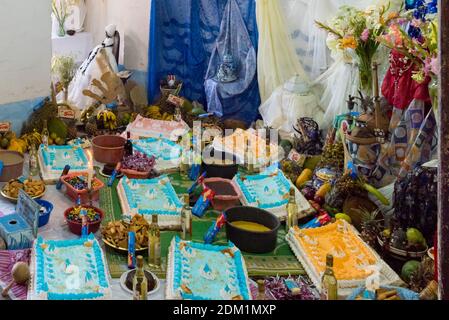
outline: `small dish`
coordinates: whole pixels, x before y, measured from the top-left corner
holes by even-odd
[[[126,283],[126,279],[127,281],[128,274],[132,273],[136,271],[135,269],[127,271],[121,275],[120,280],[120,285],[123,290],[128,293],[132,295],[133,295],[133,291],[127,287]],[[160,288],[160,281],[158,277],[152,272],[148,270],[144,270],[144,272],[150,275],[154,281],[155,283],[154,287],[149,291],[148,292],[148,296],[155,294]]]

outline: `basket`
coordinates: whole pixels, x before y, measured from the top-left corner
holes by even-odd
[[[143,172],[135,170],[129,169],[120,169],[120,173],[121,172],[129,179],[147,179],[151,177],[154,174],[152,170],[148,172]]]
[[[99,190],[105,186],[103,182],[97,178],[92,178],[92,184],[96,185],[92,190],[91,199],[87,189],[77,190],[66,181],[74,177],[83,176],[87,178],[87,173],[81,173],[73,172],[73,173],[63,176],[59,179],[66,185],[66,195],[70,198],[75,201],[80,197],[82,204],[90,202],[90,200],[95,201],[99,199]]]

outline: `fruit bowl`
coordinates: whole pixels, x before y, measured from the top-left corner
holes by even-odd
[[[70,231],[75,234],[77,235],[81,235],[82,233],[82,223],[71,219],[69,218],[69,214],[70,214],[72,210],[76,209],[76,207],[70,207],[64,212],[64,216],[67,222]],[[89,209],[93,209],[95,212],[99,214],[99,219],[95,221],[91,222],[88,222],[88,233],[94,233],[98,231],[100,227],[102,221],[105,215],[103,211],[100,209],[96,207],[90,206],[83,206],[83,208]]]
[[[386,251],[392,255],[392,256],[397,257],[402,260],[404,259],[415,258],[421,258],[425,255],[427,254],[427,249],[428,251],[427,245],[424,250],[418,251],[410,251],[397,248],[385,243],[382,238],[378,235],[377,239],[380,246]]]

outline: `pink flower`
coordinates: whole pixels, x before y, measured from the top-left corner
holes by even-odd
[[[363,42],[365,42],[369,39],[370,33],[369,29],[367,28],[365,29],[364,30],[361,35],[360,38]]]
[[[440,68],[439,59],[436,57],[432,57],[430,60],[430,70],[433,74],[438,75],[440,70]]]

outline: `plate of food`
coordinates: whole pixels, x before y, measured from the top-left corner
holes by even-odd
[[[44,181],[38,180],[27,179],[22,182],[22,181],[18,179],[14,179],[6,183],[2,189],[0,193],[3,197],[13,202],[17,202],[18,198],[19,190],[22,189],[31,197],[34,199],[38,199],[43,197],[45,193],[46,189]]]
[[[148,234],[149,224],[142,215],[136,215],[131,219],[130,223],[123,221],[112,221],[102,228],[103,241],[105,245],[115,250],[124,254],[128,252],[128,231],[134,230],[136,234],[136,245],[135,252],[143,252],[148,250]]]

